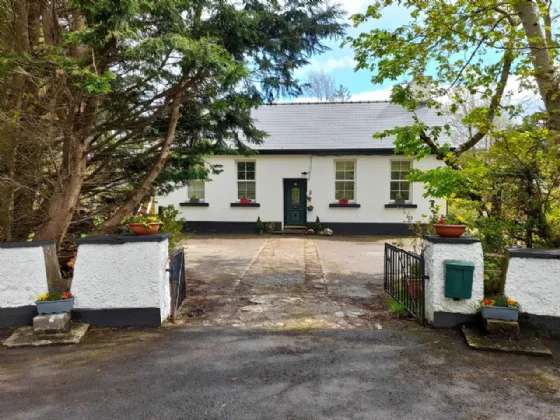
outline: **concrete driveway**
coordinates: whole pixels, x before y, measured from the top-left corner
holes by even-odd
[[[182,319],[185,324],[192,326],[206,326],[262,328],[378,328],[392,319],[386,314],[386,298],[382,292],[384,243],[390,238],[336,238],[265,236],[248,237],[222,236],[209,238],[202,237],[186,241],[184,245],[186,250],[189,305]]]

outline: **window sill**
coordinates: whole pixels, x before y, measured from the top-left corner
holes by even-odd
[[[260,203],[255,203],[255,202],[244,204],[243,204],[239,202],[235,202],[230,204],[231,207],[260,207]]]
[[[390,204],[385,204],[385,208],[417,208],[418,206],[418,205],[410,203],[388,203]]]
[[[209,207],[209,203],[203,202],[184,202],[179,204],[182,208],[184,206],[201,207]]]
[[[333,203],[329,204],[330,209],[331,208],[360,208],[361,206],[360,204],[354,203],[343,204],[337,203]]]

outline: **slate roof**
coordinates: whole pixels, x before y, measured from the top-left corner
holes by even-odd
[[[371,138],[374,133],[413,123],[412,114],[404,110],[401,106],[385,102],[360,102],[322,103],[306,103],[280,104],[261,106],[253,112],[253,116],[257,121],[257,128],[266,131],[269,135],[262,145],[249,145],[256,150],[325,150],[356,149],[365,150],[392,149],[394,137],[381,140]],[[421,120],[429,126],[441,126],[445,124],[443,117],[438,116],[435,111],[427,108],[418,108],[417,114]],[[451,140],[442,136],[439,141],[443,142]]]

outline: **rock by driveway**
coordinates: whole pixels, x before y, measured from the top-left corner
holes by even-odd
[[[370,419],[374,420],[417,419],[444,420],[452,419],[509,420],[513,418],[528,420],[558,419],[560,379],[558,360],[470,351],[459,337],[452,334],[426,330],[413,333],[394,330],[332,330],[278,331],[208,328],[179,328],[151,330],[93,330],[80,346],[31,349],[0,349],[0,413],[3,420],[44,419],[178,419],[277,420]]]
[[[300,329],[305,328],[376,328],[392,321],[387,319],[385,297],[382,292],[383,258],[384,240],[345,239],[337,240],[332,238],[265,236],[239,238],[225,236],[187,240],[184,244],[186,249],[189,305],[184,312],[181,323],[191,326],[205,326]]]

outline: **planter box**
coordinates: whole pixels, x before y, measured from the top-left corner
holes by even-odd
[[[41,314],[64,313],[69,312],[72,310],[74,302],[74,297],[69,299],[60,300],[54,301],[37,301],[36,304],[38,313]]]
[[[151,235],[156,233],[159,231],[161,223],[149,223],[150,227],[149,229],[146,229],[143,224],[139,223],[130,223],[129,226],[132,232],[136,235],[142,236],[147,235]]]
[[[450,238],[458,238],[462,236],[465,232],[466,226],[464,225],[453,225],[439,224],[435,224],[434,226],[436,234],[441,237]]]
[[[519,314],[519,308],[501,307],[481,307],[481,312],[484,319],[493,319],[507,321],[517,321]]]

